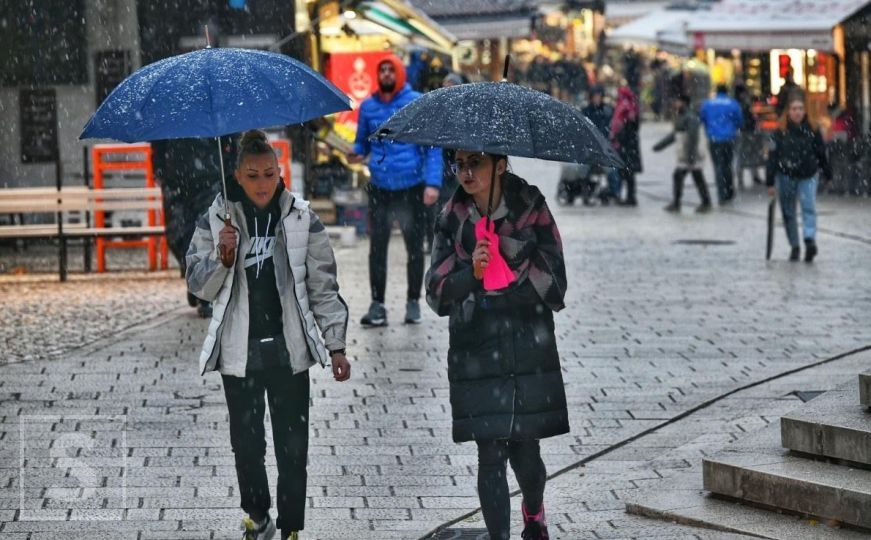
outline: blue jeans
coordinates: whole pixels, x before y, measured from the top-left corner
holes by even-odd
[[[619,200],[621,196],[622,188],[622,182],[621,177],[618,170],[613,168],[608,170],[607,177],[610,194],[611,197]]]
[[[803,179],[795,179],[782,175],[777,175],[776,182],[786,233],[791,247],[795,248],[800,246],[800,239],[798,235],[796,204],[797,196],[801,207],[803,228],[803,238],[814,240],[816,231],[816,196],[818,181],[816,176]]]

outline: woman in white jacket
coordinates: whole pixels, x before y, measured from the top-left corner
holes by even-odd
[[[232,224],[224,223],[225,204],[222,195],[218,195],[209,211],[201,217],[188,251],[186,277],[190,292],[204,300],[214,302],[213,315],[200,359],[201,373],[217,370],[222,376],[229,413],[231,442],[235,457],[241,504],[247,515],[243,540],[269,540],[280,527],[283,539],[294,538],[303,529],[306,500],[309,388],[308,369],[318,362],[325,366],[330,358],[335,379],[342,382],[351,376],[344,348],[349,311],[338,290],[335,259],[324,226],[305,201],[297,199],[284,188],[274,151],[261,130],[246,131],[240,140],[235,180],[229,179],[227,200]],[[269,515],[271,501],[265,467],[264,412],[269,403],[278,473],[277,498],[278,521],[273,523]]]

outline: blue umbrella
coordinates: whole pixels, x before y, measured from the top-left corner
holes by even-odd
[[[161,60],[143,67],[125,79],[103,102],[84,128],[79,138],[106,138],[127,142],[196,137],[217,137],[250,129],[301,123],[327,114],[350,109],[349,98],[332,84],[305,64],[284,55],[256,50],[228,48],[207,48]]]
[[[155,62],[140,69],[128,77],[109,95],[83,129],[80,138],[106,138],[127,142],[196,137],[214,137],[243,131],[249,129],[296,124],[331,113],[350,109],[349,98],[332,84],[306,65],[285,55],[257,50],[229,48],[206,48]]]

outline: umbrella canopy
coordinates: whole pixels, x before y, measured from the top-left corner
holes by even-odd
[[[243,131],[249,129],[296,124],[331,113],[350,109],[349,98],[332,84],[303,63],[281,54],[255,50],[228,48],[207,48],[161,60],[143,67],[125,79],[104,101],[82,131],[80,138],[105,138],[128,142],[194,137],[214,137]]]
[[[383,139],[415,144],[558,161],[601,165],[608,167],[623,167],[622,163],[616,152],[591,121],[578,110],[543,93],[506,82],[487,82],[461,85],[435,90],[420,97],[396,113],[372,135],[375,140]]]

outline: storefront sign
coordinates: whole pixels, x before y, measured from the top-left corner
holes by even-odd
[[[57,161],[59,155],[57,127],[57,102],[55,89],[39,89],[31,90],[23,89],[19,91],[21,163],[47,163]]]
[[[330,54],[325,70],[327,78],[350,97],[352,110],[336,114],[336,123],[349,127],[355,131],[358,117],[360,104],[378,89],[378,79],[377,68],[380,61],[389,56],[389,52],[378,51],[377,52],[341,53]]]

